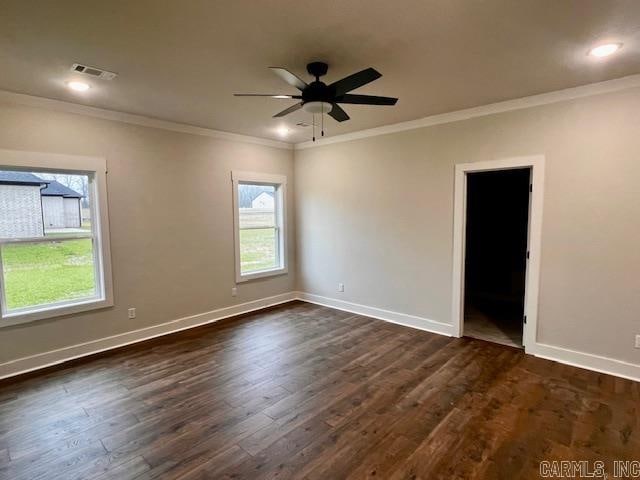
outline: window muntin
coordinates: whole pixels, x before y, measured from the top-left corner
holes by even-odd
[[[106,192],[104,184],[98,185],[98,177],[104,182],[104,160],[91,157],[78,157],[0,150],[0,317],[0,327],[38,319],[78,312],[112,305],[110,278],[110,265],[104,260],[108,258],[108,239],[100,224],[106,220],[106,202],[99,199]],[[53,159],[63,166],[97,168],[93,171],[50,168]],[[48,168],[38,168],[39,163]]]
[[[286,262],[284,233],[284,198],[285,178],[259,174],[239,173],[234,172],[234,187],[236,218],[236,280],[240,282],[255,278],[286,272]]]

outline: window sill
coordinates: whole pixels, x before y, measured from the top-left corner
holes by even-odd
[[[90,311],[114,306],[113,301],[108,299],[90,299],[71,303],[66,303],[53,306],[46,306],[34,309],[7,313],[1,315],[0,328],[18,325],[47,319]]]
[[[287,274],[288,272],[287,267],[279,267],[279,268],[257,271],[253,273],[242,274],[236,276],[236,283],[241,283],[249,281],[256,279]]]

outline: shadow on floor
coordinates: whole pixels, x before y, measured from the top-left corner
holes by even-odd
[[[502,308],[492,308],[488,306],[481,307],[473,304],[469,304],[465,306],[464,325],[464,335],[470,337],[476,338],[514,347],[523,348],[523,332],[521,315],[517,312]]]

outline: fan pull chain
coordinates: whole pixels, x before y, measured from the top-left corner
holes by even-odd
[[[315,114],[312,114],[312,121],[313,135],[312,139],[314,143],[316,139],[315,136]]]
[[[321,119],[321,136],[324,137],[324,128],[323,124],[324,118],[324,104],[322,108]]]

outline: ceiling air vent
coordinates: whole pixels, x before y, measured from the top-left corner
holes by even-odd
[[[80,73],[99,78],[106,80],[110,80],[114,79],[117,75],[117,73],[112,72],[100,69],[99,68],[76,63],[74,63],[71,68],[72,72]]]

